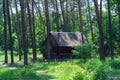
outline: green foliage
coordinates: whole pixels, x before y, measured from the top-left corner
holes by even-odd
[[[102,66],[102,62],[100,60],[96,59],[90,59],[92,60],[88,60],[86,64],[84,66],[86,67],[84,67],[87,71],[91,72],[95,70],[97,70],[98,67]]]
[[[86,59],[91,57],[91,54],[93,50],[94,50],[92,45],[90,44],[81,44],[83,45],[73,47],[75,50],[72,51],[74,56],[78,58],[81,58]]]
[[[63,63],[61,64],[60,64],[54,67],[55,71],[55,73],[59,75],[60,80],[68,80],[72,78],[72,74],[73,75],[78,71],[76,70],[81,70],[79,71],[83,70],[78,66],[74,64],[67,63]],[[58,72],[59,72],[59,73],[58,74]]]
[[[120,69],[120,60],[113,60],[110,62],[110,66],[115,69]]]
[[[111,60],[108,59],[104,62],[103,62],[98,59],[94,59],[96,58],[85,61],[87,62],[80,61],[82,60],[77,59],[62,61],[50,62],[49,64],[46,62],[38,62],[34,64],[27,66],[21,66],[17,65],[16,67],[14,66],[9,67],[9,66],[5,68],[0,68],[0,80],[31,80],[29,79],[36,80],[47,80],[51,79],[58,80],[115,80],[115,79],[119,80],[120,75],[120,70],[117,66],[116,68],[117,65],[115,65],[116,63],[119,64],[119,59]],[[114,67],[113,65],[114,63]]]
[[[104,62],[102,62],[98,59],[92,59],[90,60],[89,60],[85,63],[84,64],[82,67],[82,71],[80,68],[79,71],[80,72],[75,73],[74,77],[73,75],[73,80],[112,80],[110,79],[114,80],[115,78],[118,79],[119,79],[120,74],[119,76],[118,74],[120,73],[120,71],[118,71],[119,70],[118,67],[111,67],[110,63],[111,65],[111,61],[113,64],[114,59],[113,61],[109,60],[108,60]],[[116,75],[115,72],[117,69],[117,73]],[[119,63],[118,61],[117,63]]]
[[[81,73],[82,72],[78,72],[74,75],[76,76],[73,76],[73,80],[84,80],[85,74]]]
[[[94,41],[95,45],[98,41],[98,36],[99,38],[98,32],[98,28],[96,26],[92,26],[93,28],[93,35],[94,37],[92,42],[92,37],[91,33],[87,34],[87,38],[90,43],[93,43]]]
[[[13,43],[14,47],[13,45],[14,49],[14,50],[18,51],[18,41],[17,34],[15,33],[12,34],[13,39]]]
[[[107,76],[106,68],[103,67],[105,66],[102,66],[98,67],[99,68],[95,71],[94,75],[93,80],[106,80],[108,75]]]
[[[16,69],[8,70],[10,69],[1,68],[0,71],[0,80],[27,80],[34,79],[32,80],[36,79],[40,79],[39,75],[38,77],[37,74],[35,72],[35,71],[28,69],[24,68],[20,69]]]

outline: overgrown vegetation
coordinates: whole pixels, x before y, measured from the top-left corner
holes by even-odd
[[[119,58],[115,58],[115,60],[112,60],[108,58],[107,57],[105,62],[100,61],[98,58],[93,58],[91,59],[87,59],[85,63],[83,60],[84,59],[71,59],[63,61],[54,61],[49,63],[44,61],[43,62],[39,61],[34,64],[30,63],[30,65],[28,66],[24,66],[23,67],[22,62],[17,62],[13,65],[9,65],[5,67],[3,66],[0,67],[0,80],[31,80],[29,79],[36,80],[115,80],[115,79],[119,80],[120,76],[120,62]],[[30,54],[29,56],[31,56]]]
[[[40,79],[40,76],[37,75],[36,72],[30,69],[23,68],[19,69],[9,70],[11,69],[1,68],[0,71],[0,79],[3,80],[27,80],[34,79],[32,80]]]
[[[119,80],[120,76],[119,74],[117,75],[113,75],[115,74],[115,71],[119,71],[117,72],[119,73],[120,69],[120,67],[118,66],[119,68],[115,68],[113,67],[114,65],[115,64],[120,62],[120,60],[116,60],[118,61],[114,60],[113,59],[112,63],[111,65],[111,60],[105,61],[107,62],[102,62],[96,59],[92,59],[88,61],[84,64],[83,69],[83,70],[78,72],[74,75],[73,80],[116,80],[114,79]],[[120,64],[118,64],[119,66],[120,65]]]
[[[94,49],[95,51],[93,44],[85,43],[87,44],[83,44],[79,46],[74,46],[73,48],[75,49],[71,52],[73,52],[73,56],[76,58],[82,59],[81,58],[85,60],[88,58],[91,58],[92,55],[93,57],[95,53]]]

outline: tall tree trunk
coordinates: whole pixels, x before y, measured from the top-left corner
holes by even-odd
[[[68,0],[66,0],[66,14],[65,15],[66,19],[67,29],[69,27],[68,22]],[[70,32],[70,29],[69,30]]]
[[[27,0],[27,11],[28,11],[28,18],[29,18],[29,28],[30,29],[29,32],[30,32],[30,38],[32,43],[32,52],[33,52],[33,63],[36,60],[36,39],[35,39],[35,28],[34,27],[36,27],[34,26],[34,1],[32,0],[32,11],[30,12],[30,7],[29,7],[29,0]],[[31,12],[32,12],[32,13]]]
[[[6,7],[6,0],[3,0],[3,8],[4,20],[4,48],[5,54],[5,58],[4,62],[7,63],[8,63],[8,59],[7,50],[7,14],[6,10],[7,12]]]
[[[81,33],[82,43],[84,43],[83,30],[82,17],[81,5],[81,1],[79,0],[78,1],[78,8],[79,14],[79,18],[80,30]]]
[[[29,0],[26,0],[27,9],[28,15],[28,23],[29,27],[30,39],[32,43],[33,46],[33,37],[32,26],[32,22],[31,24],[32,20],[31,22],[32,18],[31,20],[31,15],[29,3],[30,3]],[[32,49],[33,49],[33,48],[32,47]]]
[[[60,0],[60,4],[62,13],[63,21],[64,25],[62,27],[64,28],[62,28],[64,32],[69,32],[70,31],[68,27],[67,21],[64,9],[64,5],[63,2],[65,1],[61,0]]]
[[[107,0],[108,6],[108,27],[109,37],[110,47],[110,51],[111,59],[114,59],[114,54],[113,45],[113,41],[112,28],[111,19],[111,15],[110,4],[110,0]]]
[[[50,23],[49,15],[48,4],[48,0],[45,0],[45,14],[46,20],[47,32],[47,36],[48,36],[51,30]],[[47,49],[48,57],[48,61],[50,61],[50,50],[49,39],[47,42]]]
[[[49,15],[48,4],[48,0],[45,0],[45,10],[46,22],[47,30],[47,34],[49,34],[51,30],[50,23]]]
[[[90,0],[86,1],[88,2],[88,11],[89,23],[90,30],[92,39],[93,44],[94,42],[94,37],[92,25],[91,15],[90,8]]]
[[[71,5],[70,3],[71,8],[71,12],[72,24],[72,31],[75,32],[75,19],[74,6],[74,2],[71,1]]]
[[[25,15],[25,4],[24,0],[20,0],[21,13],[22,23],[22,46],[24,53],[24,65],[28,65],[28,60],[27,49],[27,45],[26,32],[26,28]]]
[[[105,56],[104,45],[104,41],[102,27],[102,0],[100,0],[100,11],[99,13],[98,5],[98,1],[96,0],[94,0],[94,4],[97,18],[97,22],[99,30],[99,37],[100,41],[99,45],[100,51],[100,60],[105,60]]]
[[[12,9],[11,3],[9,3],[9,10],[11,14],[10,17],[11,15],[11,26],[14,26],[15,21],[15,17]],[[14,32],[14,29],[13,30]]]
[[[55,0],[55,4],[56,12],[56,24],[57,32],[61,31],[60,30],[59,17],[59,16],[58,4],[57,0]]]
[[[118,6],[118,10],[119,22],[119,41],[120,39],[120,0],[117,0]]]
[[[99,27],[100,39],[100,47],[101,45],[100,50],[100,56],[101,54],[100,58],[101,60],[105,60],[105,56],[104,45],[104,36],[102,28],[102,0],[100,0],[100,19],[99,17],[100,21]]]
[[[13,50],[13,41],[12,37],[11,24],[10,14],[9,7],[9,0],[7,0],[7,8],[8,20],[9,33],[10,44],[9,44],[11,52],[11,64],[15,64],[14,63]]]
[[[118,29],[119,33],[119,38],[118,38],[120,43],[120,41],[120,0],[117,0],[118,5],[117,3],[118,7],[118,12],[119,22],[118,20],[119,25]],[[120,48],[120,44],[119,42],[119,50]]]
[[[21,46],[21,42],[20,33],[21,35],[20,31],[21,33],[20,28],[20,23],[18,11],[17,0],[15,0],[15,4],[16,14],[17,26],[17,36],[18,40],[17,38],[18,42],[18,48],[19,60],[23,59],[22,58],[21,55],[22,57],[21,53],[22,55]]]
[[[34,16],[34,0],[32,0],[32,21],[33,33],[33,46],[32,44],[33,48],[33,59],[34,61],[37,60],[36,47],[36,40],[35,33],[35,29]]]

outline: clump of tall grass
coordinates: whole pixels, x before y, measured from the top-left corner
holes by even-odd
[[[112,71],[112,69],[110,65],[110,62],[103,62],[97,59],[90,59],[92,60],[88,60],[84,65],[85,66],[81,68],[83,68],[83,70],[78,70],[77,74],[76,72],[75,74],[76,75],[74,75],[72,80],[107,80]]]
[[[29,69],[23,68],[19,69],[15,69],[11,70],[13,69],[9,70],[11,69],[1,68],[0,71],[0,80],[28,80],[33,79],[31,80],[40,79],[40,78],[35,72],[35,71]]]

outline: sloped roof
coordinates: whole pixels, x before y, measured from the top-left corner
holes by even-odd
[[[77,46],[82,44],[82,40],[81,33],[79,32],[52,32],[50,33],[56,41],[59,47],[60,46]],[[85,36],[83,36],[84,38],[84,43],[88,43],[88,42]]]

